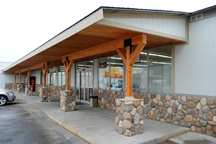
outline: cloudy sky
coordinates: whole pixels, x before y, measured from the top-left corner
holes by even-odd
[[[135,8],[152,9],[169,10],[191,12],[205,8],[216,4],[216,0],[207,0],[203,1],[193,0],[183,0],[179,1],[175,0],[130,0],[132,1],[124,0],[59,0],[0,0],[0,61],[8,61],[13,62],[17,60],[41,45],[48,40],[87,15],[96,9],[101,6],[128,7]]]

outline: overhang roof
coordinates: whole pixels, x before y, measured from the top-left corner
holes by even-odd
[[[104,11],[119,10],[125,11],[144,12],[150,13],[151,12],[164,13],[172,15],[177,15],[188,14],[184,12],[165,11],[157,10],[136,9],[105,7],[100,7],[92,13],[81,20],[60,33],[39,47],[23,57],[5,69],[4,72],[17,72],[22,69],[25,69],[34,65],[47,61],[52,64],[51,67],[62,65],[61,61],[63,56],[98,45],[124,37],[136,34],[139,32],[131,30],[119,28],[107,25],[105,26],[98,23],[100,21],[104,19],[103,15]],[[146,33],[147,37],[147,44],[144,49],[146,49],[168,45],[175,44],[185,43],[185,41],[164,37],[159,36]],[[77,62],[95,59],[97,58],[109,56],[117,54],[116,51],[113,51],[108,53],[96,55],[74,60]]]

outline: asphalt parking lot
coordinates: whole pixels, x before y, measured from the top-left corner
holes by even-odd
[[[16,102],[9,103],[5,106],[0,106],[0,130],[1,138],[0,143],[5,144],[5,143],[10,144],[46,144],[67,144],[71,143],[76,144],[86,144],[87,142],[60,126],[47,117],[42,111],[22,101],[14,101]]]

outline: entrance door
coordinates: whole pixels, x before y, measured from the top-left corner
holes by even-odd
[[[33,88],[33,92],[35,92],[35,90],[36,78],[34,77],[30,77],[30,86],[31,84]]]
[[[76,73],[76,93],[77,99],[79,99],[81,101],[88,102],[90,101],[89,96],[89,88],[93,88],[93,68],[87,68],[85,69],[81,69],[83,70],[78,69]]]

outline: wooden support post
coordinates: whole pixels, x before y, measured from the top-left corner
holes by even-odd
[[[143,49],[146,44],[147,40],[146,42],[146,35],[142,34],[141,36],[142,38],[142,42],[137,44],[136,48],[133,53],[130,53],[130,48],[132,45],[131,46],[127,46],[126,49],[126,55],[124,52],[121,48],[117,48],[116,50],[118,54],[122,59],[124,63],[126,66],[126,98],[133,98],[132,92],[133,88],[132,85],[133,87],[133,65],[138,57],[140,53]]]
[[[28,85],[30,85],[30,77],[31,71],[30,69],[27,73],[28,75]]]
[[[46,87],[46,75],[48,68],[48,63],[46,63],[48,62],[44,63],[42,69],[44,77],[44,80],[43,87]]]
[[[16,85],[16,73],[14,73],[14,82]]]
[[[19,84],[21,84],[21,72],[19,72]]]
[[[68,57],[65,59],[63,57],[62,61],[65,67],[66,73],[66,90],[70,90],[70,74],[71,68],[74,62],[73,60],[69,60]]]

